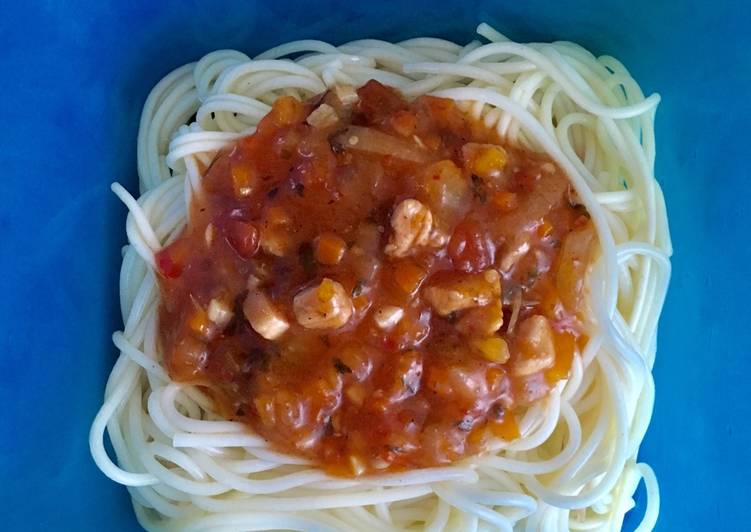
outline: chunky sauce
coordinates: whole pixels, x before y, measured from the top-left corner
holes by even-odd
[[[586,211],[572,200],[566,176],[548,158],[499,144],[495,134],[467,118],[451,101],[426,96],[409,103],[394,90],[372,81],[356,91],[342,86],[303,104],[289,97],[279,98],[253,134],[220,153],[205,173],[202,197],[191,206],[190,223],[183,236],[156,255],[161,287],[160,334],[166,367],[174,380],[202,385],[225,417],[245,423],[281,450],[308,457],[332,473],[348,475],[440,465],[483,450],[491,439],[519,437],[516,416],[568,374],[576,345],[581,342],[582,285],[595,234]]]

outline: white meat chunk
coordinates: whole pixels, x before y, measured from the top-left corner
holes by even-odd
[[[520,323],[516,337],[516,351],[512,366],[513,374],[519,376],[527,376],[550,368],[555,363],[555,348],[552,328],[545,317],[538,315],[533,315]]]
[[[293,309],[299,324],[308,329],[336,329],[346,324],[353,312],[353,304],[348,294],[341,284],[325,277],[319,285],[308,288],[297,294],[293,301]]]
[[[350,85],[338,85],[334,87],[334,93],[340,103],[345,107],[351,107],[359,101],[359,97],[357,93],[354,88]]]
[[[423,246],[440,246],[446,243],[446,236],[434,230],[433,216],[429,208],[419,201],[414,199],[406,199],[397,205],[391,217],[391,226],[393,231],[384,250],[387,255],[394,257],[404,257],[408,255],[418,247]]]
[[[308,124],[318,129],[322,129],[333,126],[338,122],[339,118],[334,108],[326,103],[323,103],[310,113],[306,120]]]
[[[233,313],[228,304],[220,299],[215,298],[210,301],[207,312],[209,320],[222,329],[230,322],[233,316]]]
[[[489,269],[476,274],[463,274],[459,277],[426,288],[424,292],[425,297],[439,315],[444,316],[460,310],[488,305],[495,299],[501,298],[501,283],[500,274],[495,270]]]
[[[251,326],[258,334],[268,340],[275,340],[285,333],[289,327],[289,323],[264,293],[256,289],[251,289],[244,300],[243,311]]]
[[[404,315],[404,311],[401,307],[395,306],[387,305],[378,309],[374,314],[374,319],[377,325],[382,329],[387,330],[392,328],[400,322]]]

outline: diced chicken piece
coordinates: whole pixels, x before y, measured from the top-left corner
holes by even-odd
[[[306,120],[308,124],[317,129],[321,129],[333,126],[340,120],[334,108],[325,103],[322,103],[308,115]]]
[[[513,375],[526,376],[550,368],[555,363],[555,347],[552,327],[544,316],[534,315],[522,321],[519,325],[515,343],[516,351],[512,367]]]
[[[500,270],[504,272],[509,272],[518,261],[529,251],[530,247],[528,240],[525,238],[516,238],[506,247],[500,262]]]
[[[354,105],[359,101],[359,97],[357,93],[354,88],[350,85],[337,85],[334,89],[334,93],[337,98],[341,104],[345,107],[349,107]]]
[[[470,308],[488,305],[495,299],[499,299],[501,294],[501,285],[500,274],[495,270],[489,269],[477,274],[463,274],[447,283],[442,283],[427,288],[424,293],[426,298],[439,315],[445,316],[453,312]]]
[[[274,340],[280,337],[289,327],[289,323],[285,318],[273,304],[268,297],[259,290],[255,289],[251,289],[244,300],[243,311],[251,326],[258,334],[268,340]]]
[[[391,225],[393,232],[384,250],[387,255],[395,257],[404,257],[410,254],[416,248],[422,246],[432,246],[436,247],[444,245],[448,237],[433,229],[433,217],[429,208],[419,201],[414,199],[407,199],[398,204],[391,218]]]
[[[404,315],[404,310],[397,306],[383,306],[374,313],[374,319],[377,325],[382,329],[387,330],[392,328],[397,325]]]
[[[501,299],[493,299],[491,303],[485,306],[467,310],[461,317],[456,325],[456,329],[463,334],[470,336],[490,336],[499,330],[503,324],[503,311]]]
[[[279,207],[271,207],[266,214],[264,222],[260,232],[260,246],[262,250],[269,254],[279,257],[283,257],[289,253],[291,243],[289,226],[292,220],[287,212],[283,209]]]
[[[325,277],[319,285],[304,290],[295,296],[293,303],[293,309],[298,322],[305,328],[314,329],[334,329],[343,326],[350,318],[353,312],[353,304],[348,294],[341,284]]]
[[[558,260],[559,267],[556,273],[556,284],[561,300],[568,309],[574,311],[581,311],[585,303],[585,283],[587,275],[587,270],[590,264],[596,240],[596,234],[592,223],[588,222],[584,227],[572,231],[565,237]]]
[[[218,327],[223,330],[233,317],[233,313],[229,306],[223,301],[215,298],[210,301],[208,308],[208,318]]]

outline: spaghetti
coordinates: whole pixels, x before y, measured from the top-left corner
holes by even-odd
[[[433,38],[412,39],[395,44],[367,39],[336,47],[319,41],[298,41],[276,47],[251,59],[237,51],[218,51],[172,72],[153,89],[143,110],[138,139],[139,200],[116,183],[112,188],[130,210],[119,288],[125,329],[112,335],[120,354],[108,381],[103,404],[91,427],[90,444],[94,460],[107,476],[129,487],[139,522],[148,530],[383,530],[398,529],[451,530],[568,530],[619,529],[638,483],[643,479],[650,499],[640,529],[652,529],[659,510],[658,484],[650,467],[635,460],[649,422],[655,393],[651,370],[655,354],[657,323],[669,281],[671,248],[663,196],[653,174],[655,152],[653,124],[658,95],[646,97],[622,65],[610,56],[596,58],[574,43],[517,44],[482,23],[477,30],[489,43],[473,42],[465,46]],[[548,155],[568,176],[577,196],[590,215],[598,236],[598,257],[589,274],[589,314],[586,346],[575,356],[570,375],[519,419],[520,439],[495,442],[491,451],[449,465],[349,479],[329,476],[302,457],[281,454],[242,424],[219,417],[211,400],[196,387],[169,380],[158,344],[159,289],[155,274],[155,253],[176,239],[185,228],[191,199],[203,195],[201,168],[208,167],[220,149],[252,132],[280,95],[304,99],[338,85],[361,86],[372,79],[397,88],[409,99],[428,94],[455,100],[463,111],[496,131],[505,142]],[[119,463],[112,462],[104,447],[106,430]]]

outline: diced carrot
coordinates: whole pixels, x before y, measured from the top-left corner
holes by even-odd
[[[207,313],[203,308],[196,306],[196,307],[186,322],[190,330],[197,336],[203,339],[207,339],[210,338],[212,332],[213,324],[210,320]]]
[[[303,119],[303,106],[300,101],[290,96],[281,96],[274,102],[271,113],[274,119],[274,123],[278,126],[290,125]]]
[[[507,441],[513,440],[519,437],[520,433],[516,421],[515,417],[512,412],[505,410],[500,419],[490,421],[489,426],[492,434],[497,437]]]
[[[486,379],[490,387],[492,387],[494,383],[499,382],[503,379],[506,374],[505,370],[499,367],[494,367],[489,368],[486,373]]]
[[[372,302],[371,299],[364,295],[359,295],[361,296],[354,297],[353,302],[354,309],[358,312],[363,312],[367,310]]]
[[[483,445],[486,439],[487,431],[486,426],[479,426],[471,431],[467,439],[467,440],[470,445],[479,446]]]
[[[538,226],[536,230],[538,237],[543,238],[547,237],[551,234],[553,230],[553,226],[547,219],[543,219],[543,220]]]
[[[506,213],[512,211],[517,208],[518,204],[518,198],[515,193],[506,191],[502,191],[497,193],[493,195],[492,202],[501,212]]]
[[[576,343],[579,348],[580,351],[584,349],[589,341],[589,337],[587,335],[583,334],[577,338]]]
[[[232,165],[231,173],[234,193],[236,198],[240,199],[248,196],[252,194],[253,190],[254,181],[251,169],[249,166],[242,164]]]
[[[391,125],[398,134],[404,137],[408,137],[414,134],[417,123],[417,119],[414,113],[407,111],[399,111],[392,116]]]
[[[424,144],[428,149],[432,150],[436,150],[440,147],[441,143],[441,138],[436,134],[431,133],[422,136],[421,139]]]
[[[419,287],[426,277],[425,271],[412,261],[406,260],[408,261],[402,261],[396,264],[394,272],[394,278],[399,287],[405,292],[412,295]]]
[[[319,263],[329,265],[335,265],[340,263],[345,253],[346,248],[346,244],[344,240],[335,234],[331,233],[323,233],[316,239],[315,244],[314,256]]]
[[[545,376],[550,384],[554,384],[558,381],[567,377],[570,371],[572,365],[576,344],[575,338],[570,332],[554,332],[555,354],[555,360],[554,365],[545,372]]]

